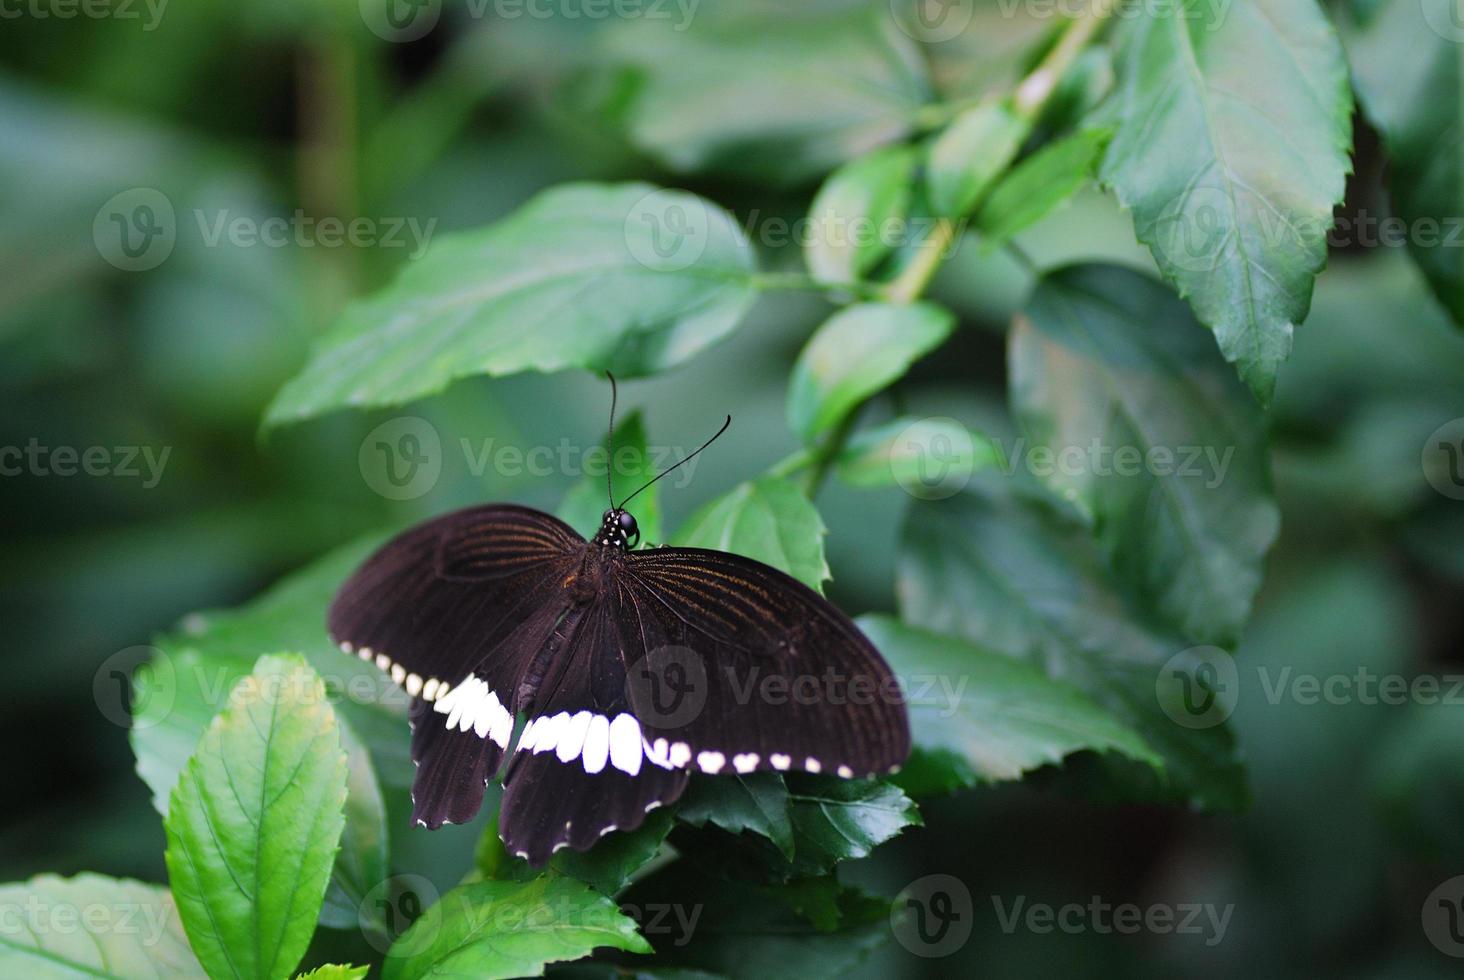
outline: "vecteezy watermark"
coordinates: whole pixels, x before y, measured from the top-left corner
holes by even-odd
[[[628,20],[669,21],[673,30],[681,32],[690,25],[701,0],[465,0],[462,12],[471,20],[480,21],[487,17],[504,21],[530,20],[605,21],[613,19]],[[442,0],[357,0],[362,21],[371,32],[386,41],[401,43],[419,40],[435,28],[441,18]]]
[[[945,499],[959,492],[969,484],[977,465],[977,442],[967,428],[954,419],[943,417],[917,419],[901,430],[886,451],[886,461],[895,482],[911,496],[927,500]]]
[[[1464,417],[1450,420],[1430,434],[1422,449],[1421,464],[1426,480],[1438,493],[1455,500],[1464,500]]]
[[[1235,446],[1191,445],[1112,445],[1096,437],[1085,445],[1052,446],[1043,444],[1030,444],[1023,438],[1015,439],[1009,447],[1000,445],[999,464],[1004,474],[1010,476],[1018,467],[1039,478],[1089,476],[1135,477],[1143,475],[1199,481],[1205,489],[1215,489],[1223,483],[1235,452]]]
[[[152,32],[158,27],[170,0],[0,0],[0,21],[23,19],[42,20],[70,20],[77,19],[98,20],[141,21],[143,32]]]
[[[974,925],[974,909],[970,891],[960,879],[945,873],[920,878],[903,889],[891,904],[890,917],[891,929],[897,941],[908,951],[918,956],[932,958],[949,956],[962,948],[969,939]]]
[[[68,478],[78,476],[141,479],[144,489],[154,489],[160,481],[172,451],[172,446],[46,446],[33,436],[24,446],[0,446],[0,477],[14,477],[23,476]]]
[[[1464,43],[1464,13],[1459,6],[1459,0],[1417,0],[1425,21],[1433,32],[1445,40],[1457,43]]]
[[[1464,875],[1458,875],[1443,882],[1431,891],[1425,900],[1420,913],[1423,932],[1432,945],[1441,952],[1451,957],[1464,958]]]
[[[1464,706],[1464,674],[1419,674],[1379,673],[1362,664],[1350,670],[1321,674],[1296,670],[1291,666],[1258,665],[1254,668],[1257,687],[1264,702],[1272,707],[1285,703],[1305,707],[1328,705],[1400,706],[1409,704]],[[1233,712],[1241,697],[1241,675],[1233,658],[1219,647],[1203,646],[1184,650],[1169,659],[1160,669],[1156,681],[1156,697],[1163,711],[1176,723],[1188,728],[1208,728],[1222,723]]]
[[[99,253],[107,262],[124,271],[145,271],[158,267],[172,254],[180,233],[195,235],[202,247],[267,248],[359,248],[408,249],[408,258],[417,259],[426,251],[438,222],[435,217],[424,220],[412,216],[339,218],[310,216],[300,208],[288,215],[259,216],[236,213],[228,209],[192,209],[192,221],[180,224],[171,199],[155,188],[132,188],[113,196],[99,210],[93,221],[93,241]]]
[[[363,936],[374,949],[390,957],[410,957],[428,948],[436,938],[441,926],[435,918],[414,929],[428,908],[440,901],[440,893],[429,879],[416,874],[403,874],[390,877],[369,889],[358,906],[358,924]]]
[[[177,682],[172,660],[160,649],[150,646],[133,646],[119,651],[106,658],[94,673],[93,686],[94,701],[101,714],[110,722],[122,728],[147,728],[166,718],[173,705],[177,689]]]
[[[602,478],[612,469],[617,476],[631,479],[649,469],[659,473],[688,456],[685,446],[651,445],[642,449],[630,446],[617,447],[613,456],[601,445],[585,446],[563,438],[555,445],[543,444],[528,446],[502,442],[490,437],[476,441],[463,437],[457,442],[466,474],[478,479],[490,471],[510,480],[523,477],[544,478],[555,476]],[[379,424],[363,439],[358,452],[358,467],[367,485],[378,494],[392,500],[416,499],[431,491],[439,481],[448,455],[438,430],[428,420],[415,416],[399,416]],[[667,477],[670,485],[683,489],[691,484],[699,462],[693,457]]]
[[[657,946],[681,947],[691,941],[704,908],[703,904],[697,903],[689,906],[679,903],[648,902],[643,904],[623,903],[619,906],[621,912],[636,920],[643,935],[659,939]]]
[[[1106,17],[1114,20],[1143,19],[1147,21],[1164,20],[1186,21],[1191,29],[1197,26],[1207,31],[1217,30],[1228,15],[1234,0],[997,0],[997,9],[1004,19],[1067,20],[1082,18],[1099,7],[1106,8]]]
[[[1234,909],[1233,903],[1218,905],[1211,903],[1157,903],[1145,905],[1129,902],[1112,903],[1095,894],[1085,903],[1074,902],[1057,905],[1027,901],[1026,896],[1015,896],[1009,903],[1000,896],[992,895],[992,904],[1001,931],[1010,936],[1020,929],[1041,935],[1057,932],[1068,934],[1132,934],[1145,933],[1201,936],[1206,946],[1215,946],[1224,940]]]
[[[889,9],[895,24],[908,36],[918,41],[932,43],[949,40],[964,33],[974,18],[976,0],[889,0]]]
[[[50,937],[50,946],[56,937],[113,935],[137,937],[138,944],[146,948],[159,945],[176,911],[168,902],[82,902],[50,901],[45,895],[33,893],[0,903],[0,937],[17,937],[25,947],[35,942],[27,937]],[[81,944],[91,949],[91,940],[81,939]]]
[[[849,216],[829,209],[793,219],[752,208],[740,224],[745,239],[768,249],[777,249],[793,246],[806,250],[814,246],[824,246],[836,250],[863,249],[879,245],[888,250],[917,247],[931,237],[943,223],[954,225],[955,231],[939,254],[942,259],[948,259],[959,247],[962,233],[969,222],[966,217],[950,223],[933,216],[891,216],[877,221],[867,216]]]

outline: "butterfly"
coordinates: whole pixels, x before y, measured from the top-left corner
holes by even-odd
[[[742,774],[760,770],[821,772],[849,779],[896,771],[910,750],[908,719],[897,680],[877,651],[842,611],[794,577],[749,558],[714,550],[669,546],[636,550],[640,529],[625,503],[721,436],[731,417],[716,436],[634,493],[608,509],[589,541],[555,516],[511,503],[475,506],[426,521],[386,543],[343,584],[328,611],[328,632],[342,650],[375,664],[410,696],[413,822],[430,829],[470,820],[480,811],[487,784],[505,762],[499,832],[507,850],[538,868],[564,846],[585,851],[609,832],[634,830],[653,809],[677,801],[693,773]],[[528,720],[513,740],[519,716]]]

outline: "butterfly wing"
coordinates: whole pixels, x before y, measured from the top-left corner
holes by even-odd
[[[889,772],[905,761],[910,745],[907,711],[897,680],[877,651],[850,620],[830,602],[786,574],[750,559],[718,551],[672,547],[629,553],[622,578],[627,607],[622,619],[626,646],[640,649],[644,659],[629,667],[631,708],[647,729],[654,755],[710,773],[775,769],[833,773],[846,778]]]
[[[377,665],[412,697],[412,756],[418,767],[413,786],[414,820],[431,828],[469,820],[481,806],[484,786],[498,767],[512,731],[514,718],[535,688],[531,667],[557,643],[555,629],[571,601],[561,584],[582,559],[587,543],[562,521],[531,509],[506,504],[471,508],[428,521],[397,536],[369,558],[341,588],[328,612],[328,632],[343,649]]]
[[[681,796],[690,773],[664,761],[656,766],[647,757],[646,733],[630,709],[627,693],[620,601],[611,576],[593,604],[572,610],[561,625],[572,632],[562,660],[546,676],[534,714],[525,727],[507,771],[500,818],[500,834],[508,851],[539,867],[563,846],[585,851],[610,831],[639,828],[648,812]]]

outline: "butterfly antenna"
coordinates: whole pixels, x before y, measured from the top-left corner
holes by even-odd
[[[659,480],[689,461],[709,446],[727,430],[731,422],[731,416],[728,415],[722,427],[710,438],[697,449],[653,478],[620,503],[619,508],[623,508],[633,498]]]
[[[609,417],[609,427],[607,439],[608,454],[607,459],[607,496],[611,509],[615,509],[613,490],[613,462],[615,449],[614,444],[614,423],[618,392],[616,382],[611,372],[606,371],[606,376],[609,380],[612,390],[612,399]]]

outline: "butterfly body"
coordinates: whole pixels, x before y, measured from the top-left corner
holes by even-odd
[[[428,828],[467,821],[480,809],[485,785],[508,757],[499,830],[509,850],[538,865],[563,846],[586,849],[607,832],[638,827],[647,812],[679,797],[691,775],[801,770],[851,777],[887,772],[904,760],[909,748],[908,723],[897,683],[875,649],[834,605],[782,572],[746,558],[717,551],[671,547],[634,551],[640,533],[632,514],[612,507],[589,541],[549,514],[513,505],[487,505],[432,519],[399,535],[366,561],[344,585],[330,608],[328,630],[342,648],[378,665],[411,695],[414,821]],[[855,683],[871,693],[859,700],[848,695]],[[508,754],[518,718],[528,719]],[[831,672],[844,683],[818,685]]]

